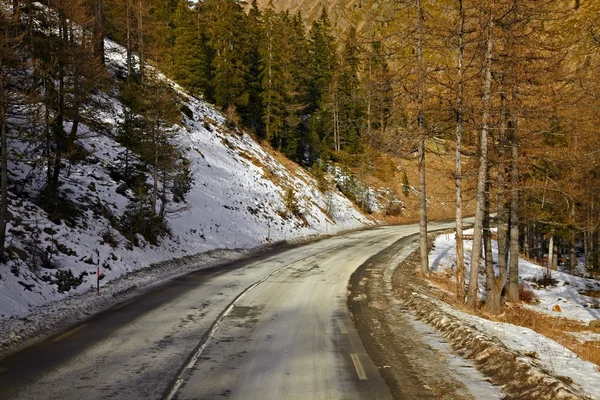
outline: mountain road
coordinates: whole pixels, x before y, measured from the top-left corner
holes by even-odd
[[[402,239],[418,232],[418,225],[380,227],[327,238],[218,267],[198,271],[90,318],[75,326],[0,361],[0,399],[353,399],[390,399],[392,395],[381,374],[368,355],[353,324],[347,304],[347,286],[353,272],[370,258]],[[430,223],[430,230],[450,227],[451,223]]]

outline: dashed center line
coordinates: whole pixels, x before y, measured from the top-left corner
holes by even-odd
[[[360,380],[366,380],[368,379],[366,375],[362,365],[359,358],[358,354],[351,354],[351,357],[358,376]]]
[[[88,325],[87,324],[83,324],[73,329],[54,339],[53,338],[53,342],[57,342],[62,340],[66,338],[84,328]]]
[[[346,335],[348,333],[343,322],[344,321],[337,319],[338,324],[341,334]]]

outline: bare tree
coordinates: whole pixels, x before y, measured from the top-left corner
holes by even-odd
[[[455,214],[456,226],[456,269],[457,299],[463,303],[465,299],[465,278],[463,228],[462,187],[462,142],[464,118],[464,93],[463,70],[464,42],[464,36],[465,14],[463,6],[463,0],[458,0],[459,21],[458,32],[457,76],[457,84],[456,117],[457,121],[456,130],[455,182],[456,192],[456,210]]]
[[[416,0],[415,4],[416,10],[416,23],[418,70],[418,83],[417,104],[418,108],[417,115],[417,123],[419,138],[419,148],[418,152],[419,164],[420,208],[419,206],[420,222],[420,243],[421,265],[421,270],[424,274],[429,272],[429,266],[427,236],[427,196],[426,187],[425,144],[426,136],[424,114],[425,82],[425,68],[423,52],[423,29],[424,15],[421,0]]]
[[[478,303],[478,279],[482,246],[482,230],[486,196],[486,182],[488,174],[488,141],[489,127],[491,115],[491,97],[493,49],[493,30],[494,26],[493,9],[494,0],[492,0],[491,5],[487,10],[488,14],[486,32],[486,47],[483,71],[482,100],[482,126],[480,131],[479,144],[479,164],[477,182],[476,201],[476,205],[471,263],[470,278],[468,292],[468,303],[469,307],[475,309]]]

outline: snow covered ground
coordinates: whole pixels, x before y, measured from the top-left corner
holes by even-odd
[[[373,219],[365,216],[334,187],[323,193],[315,179],[291,162],[283,164],[246,134],[227,127],[225,119],[216,109],[200,99],[190,96],[173,84],[181,99],[181,103],[191,110],[191,116],[182,115],[180,124],[175,127],[177,143],[191,163],[192,187],[184,204],[170,203],[178,208],[167,216],[171,235],[163,238],[158,246],[140,239],[140,247],[133,246],[109,223],[108,214],[119,219],[133,194],[130,190],[116,192],[121,182],[113,179],[109,171],[118,161],[117,155],[124,150],[113,137],[123,116],[121,106],[115,98],[108,99],[112,109],[102,116],[112,134],[102,135],[81,127],[87,134],[77,142],[90,153],[82,163],[70,164],[61,178],[61,191],[83,210],[76,223],[53,223],[42,209],[35,204],[34,195],[42,183],[45,172],[42,168],[33,169],[31,163],[18,161],[10,165],[11,180],[28,182],[27,196],[11,196],[10,213],[15,217],[9,222],[7,242],[14,256],[7,264],[0,264],[0,321],[31,314],[48,304],[93,291],[96,284],[96,267],[100,264],[103,287],[125,275],[163,261],[218,249],[247,249],[273,242],[342,231],[376,223]],[[41,250],[50,249],[54,252],[52,269],[41,268],[33,274],[27,261],[31,258],[31,245]],[[112,71],[124,70],[125,50],[108,40],[107,49],[108,65]],[[81,280],[80,285],[63,292],[59,291],[57,285],[42,279],[53,280],[59,270]],[[300,212],[295,214],[286,208],[285,196],[292,189]],[[112,237],[109,242],[102,237]]]
[[[458,311],[440,301],[443,310],[498,338],[508,348],[526,354],[536,354],[540,362],[550,371],[558,375],[569,377],[587,393],[596,398],[600,398],[600,373],[597,365],[583,360],[574,353],[556,342],[530,329],[505,323],[494,322]],[[552,271],[552,276],[557,282],[555,286],[539,287],[532,282],[543,276],[546,269],[520,258],[519,263],[520,281],[530,287],[540,299],[539,304],[527,306],[535,310],[559,317],[582,321],[587,323],[600,318],[600,310],[591,307],[598,300],[581,293],[587,290],[599,290],[600,286],[597,281],[570,275],[562,272]],[[430,253],[430,268],[434,271],[442,271],[454,268],[456,259],[454,234],[443,234],[437,237],[434,250]],[[599,341],[599,334],[590,331],[577,333],[578,341]],[[465,262],[469,265],[473,241],[465,241]],[[554,305],[559,305],[562,311],[559,313],[551,310]],[[494,256],[497,257],[497,242],[493,240]],[[480,288],[484,287],[484,277],[480,276]],[[472,234],[472,230],[466,230],[465,234]]]
[[[588,323],[593,320],[600,319],[600,308],[596,308],[599,299],[583,294],[590,291],[600,291],[600,283],[596,280],[584,278],[557,271],[549,271],[545,268],[521,258],[519,258],[519,272],[520,282],[526,285],[539,297],[539,305],[529,305],[532,309],[555,316],[578,320]],[[454,234],[444,234],[437,237],[435,247],[430,256],[430,267],[432,271],[441,271],[454,268],[456,257]],[[541,279],[548,271],[557,284],[542,287],[535,282]],[[468,268],[472,247],[472,240],[466,240],[464,244],[465,248],[465,260]],[[483,296],[485,277],[480,274],[480,291]],[[493,239],[492,244],[495,261],[497,259],[497,242]],[[555,305],[559,305],[561,312],[552,311]],[[473,230],[465,230],[466,235],[472,235]]]

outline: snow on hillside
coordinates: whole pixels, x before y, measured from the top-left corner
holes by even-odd
[[[496,337],[508,348],[519,351],[525,354],[534,352],[547,369],[557,374],[571,378],[589,394],[600,399],[600,374],[597,365],[583,360],[564,346],[530,329],[506,323],[494,322],[458,311],[443,303],[444,310]],[[588,322],[600,319],[600,311],[597,307],[598,299],[584,295],[589,291],[600,291],[600,284],[595,280],[574,276],[558,271],[551,271],[555,283],[546,287],[538,286],[535,282],[543,278],[546,272],[545,268],[520,258],[519,263],[520,282],[532,289],[539,299],[539,305],[526,305],[537,311],[551,314],[556,317],[561,317]],[[456,260],[456,243],[454,234],[442,234],[436,238],[433,250],[430,255],[430,267],[432,271],[442,271],[454,268]],[[590,331],[576,333],[581,341],[598,341],[598,334]],[[469,266],[472,247],[472,240],[465,240],[465,264]],[[494,257],[497,258],[497,240],[492,242]],[[560,305],[561,313],[551,311],[554,305]],[[481,275],[480,289],[485,287],[485,277]],[[465,230],[465,234],[473,234],[473,229]],[[468,282],[468,271],[466,277]]]
[[[594,280],[571,275],[560,271],[549,271],[545,268],[520,258],[519,263],[519,280],[533,290],[539,299],[539,304],[527,305],[537,311],[589,323],[590,321],[600,319],[600,304],[597,298],[584,295],[590,292],[600,292],[600,283]],[[453,235],[439,235],[434,243],[435,247],[430,257],[430,268],[434,271],[441,271],[452,268],[455,264],[456,256],[456,243]],[[465,264],[470,265],[470,256],[472,248],[472,240],[465,240]],[[548,271],[556,283],[544,287],[535,282],[542,280]],[[497,259],[497,241],[493,239],[492,244],[494,258]],[[481,274],[480,291],[485,287],[485,277]],[[552,310],[555,305],[559,305],[561,313]],[[473,230],[465,230],[466,235],[472,235]],[[468,280],[468,273],[465,278]]]
[[[123,275],[161,261],[222,248],[236,249],[251,248],[273,241],[337,232],[376,223],[359,212],[352,203],[335,189],[320,192],[318,183],[302,169],[286,161],[288,168],[246,134],[228,128],[225,119],[212,107],[203,101],[190,96],[173,84],[181,97],[182,104],[191,110],[188,116],[182,114],[180,126],[176,127],[178,144],[191,162],[193,184],[185,203],[173,204],[180,208],[167,216],[171,235],[162,239],[158,247],[140,239],[140,247],[132,246],[117,230],[112,228],[106,215],[121,216],[129,202],[130,191],[116,190],[123,183],[112,179],[109,171],[123,148],[110,136],[89,132],[78,143],[90,153],[82,163],[70,165],[61,178],[61,191],[82,210],[77,222],[52,223],[45,212],[35,204],[33,198],[45,176],[43,168],[33,169],[31,163],[16,162],[10,166],[11,179],[19,182],[27,180],[30,190],[24,190],[20,198],[11,194],[10,212],[14,217],[8,225],[8,244],[13,256],[8,263],[0,266],[0,320],[28,314],[37,306],[78,293],[91,291],[96,282],[96,263],[101,264],[102,286]],[[54,269],[41,269],[35,274],[29,270],[28,260],[34,256],[32,249],[53,250]],[[114,71],[124,70],[124,49],[112,42],[107,42],[108,66]],[[120,104],[114,99],[108,99],[113,111],[102,117],[114,133],[123,117]],[[72,281],[82,280],[79,285],[63,293],[53,282],[57,274],[72,274]],[[296,214],[289,211],[285,201],[290,192],[294,194],[298,207]]]

